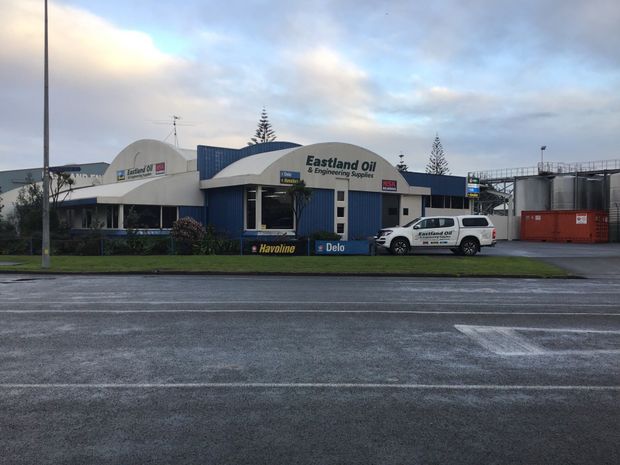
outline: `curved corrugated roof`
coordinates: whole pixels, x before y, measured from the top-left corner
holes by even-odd
[[[262,153],[246,157],[233,163],[220,171],[212,179],[246,175],[259,175],[270,166],[288,154],[300,148],[298,147],[269,152]]]

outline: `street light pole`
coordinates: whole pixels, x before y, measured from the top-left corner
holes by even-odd
[[[44,153],[43,170],[42,229],[42,268],[50,268],[50,244],[49,199],[49,95],[48,62],[48,2],[45,0],[44,35]]]

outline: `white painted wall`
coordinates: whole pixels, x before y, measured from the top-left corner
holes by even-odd
[[[434,208],[425,208],[425,216],[447,216],[468,215],[471,213],[469,209],[456,209]]]
[[[421,216],[422,208],[422,197],[417,195],[401,195],[401,201],[399,219],[399,225],[403,225],[411,221],[416,218]],[[405,216],[403,212],[405,208],[409,208],[409,215]]]
[[[126,170],[133,168],[141,168],[147,165],[165,162],[165,174],[185,173],[196,169],[196,162],[197,156],[195,151],[184,149],[178,149],[171,145],[160,141],[144,139],[134,142],[122,150],[114,159],[104,174],[103,179],[103,184],[111,184],[117,182],[117,171]]]
[[[496,228],[497,236],[497,240],[520,240],[520,217],[497,215],[488,215]]]

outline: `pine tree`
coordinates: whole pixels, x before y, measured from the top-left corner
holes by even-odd
[[[426,166],[426,174],[432,174],[445,175],[450,174],[450,171],[448,165],[441,142],[437,134],[433,143],[432,150],[430,155],[428,164]]]
[[[248,143],[248,145],[254,145],[256,144],[274,141],[276,139],[276,135],[269,121],[267,113],[265,108],[263,107],[261,115],[255,135]]]
[[[404,162],[404,156],[401,151],[401,153],[399,156],[400,160],[396,167],[399,172],[406,172],[408,168],[408,167]]]

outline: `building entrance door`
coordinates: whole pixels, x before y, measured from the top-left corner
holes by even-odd
[[[382,227],[385,228],[396,226],[399,224],[399,210],[400,196],[391,194],[384,194],[382,197]]]

